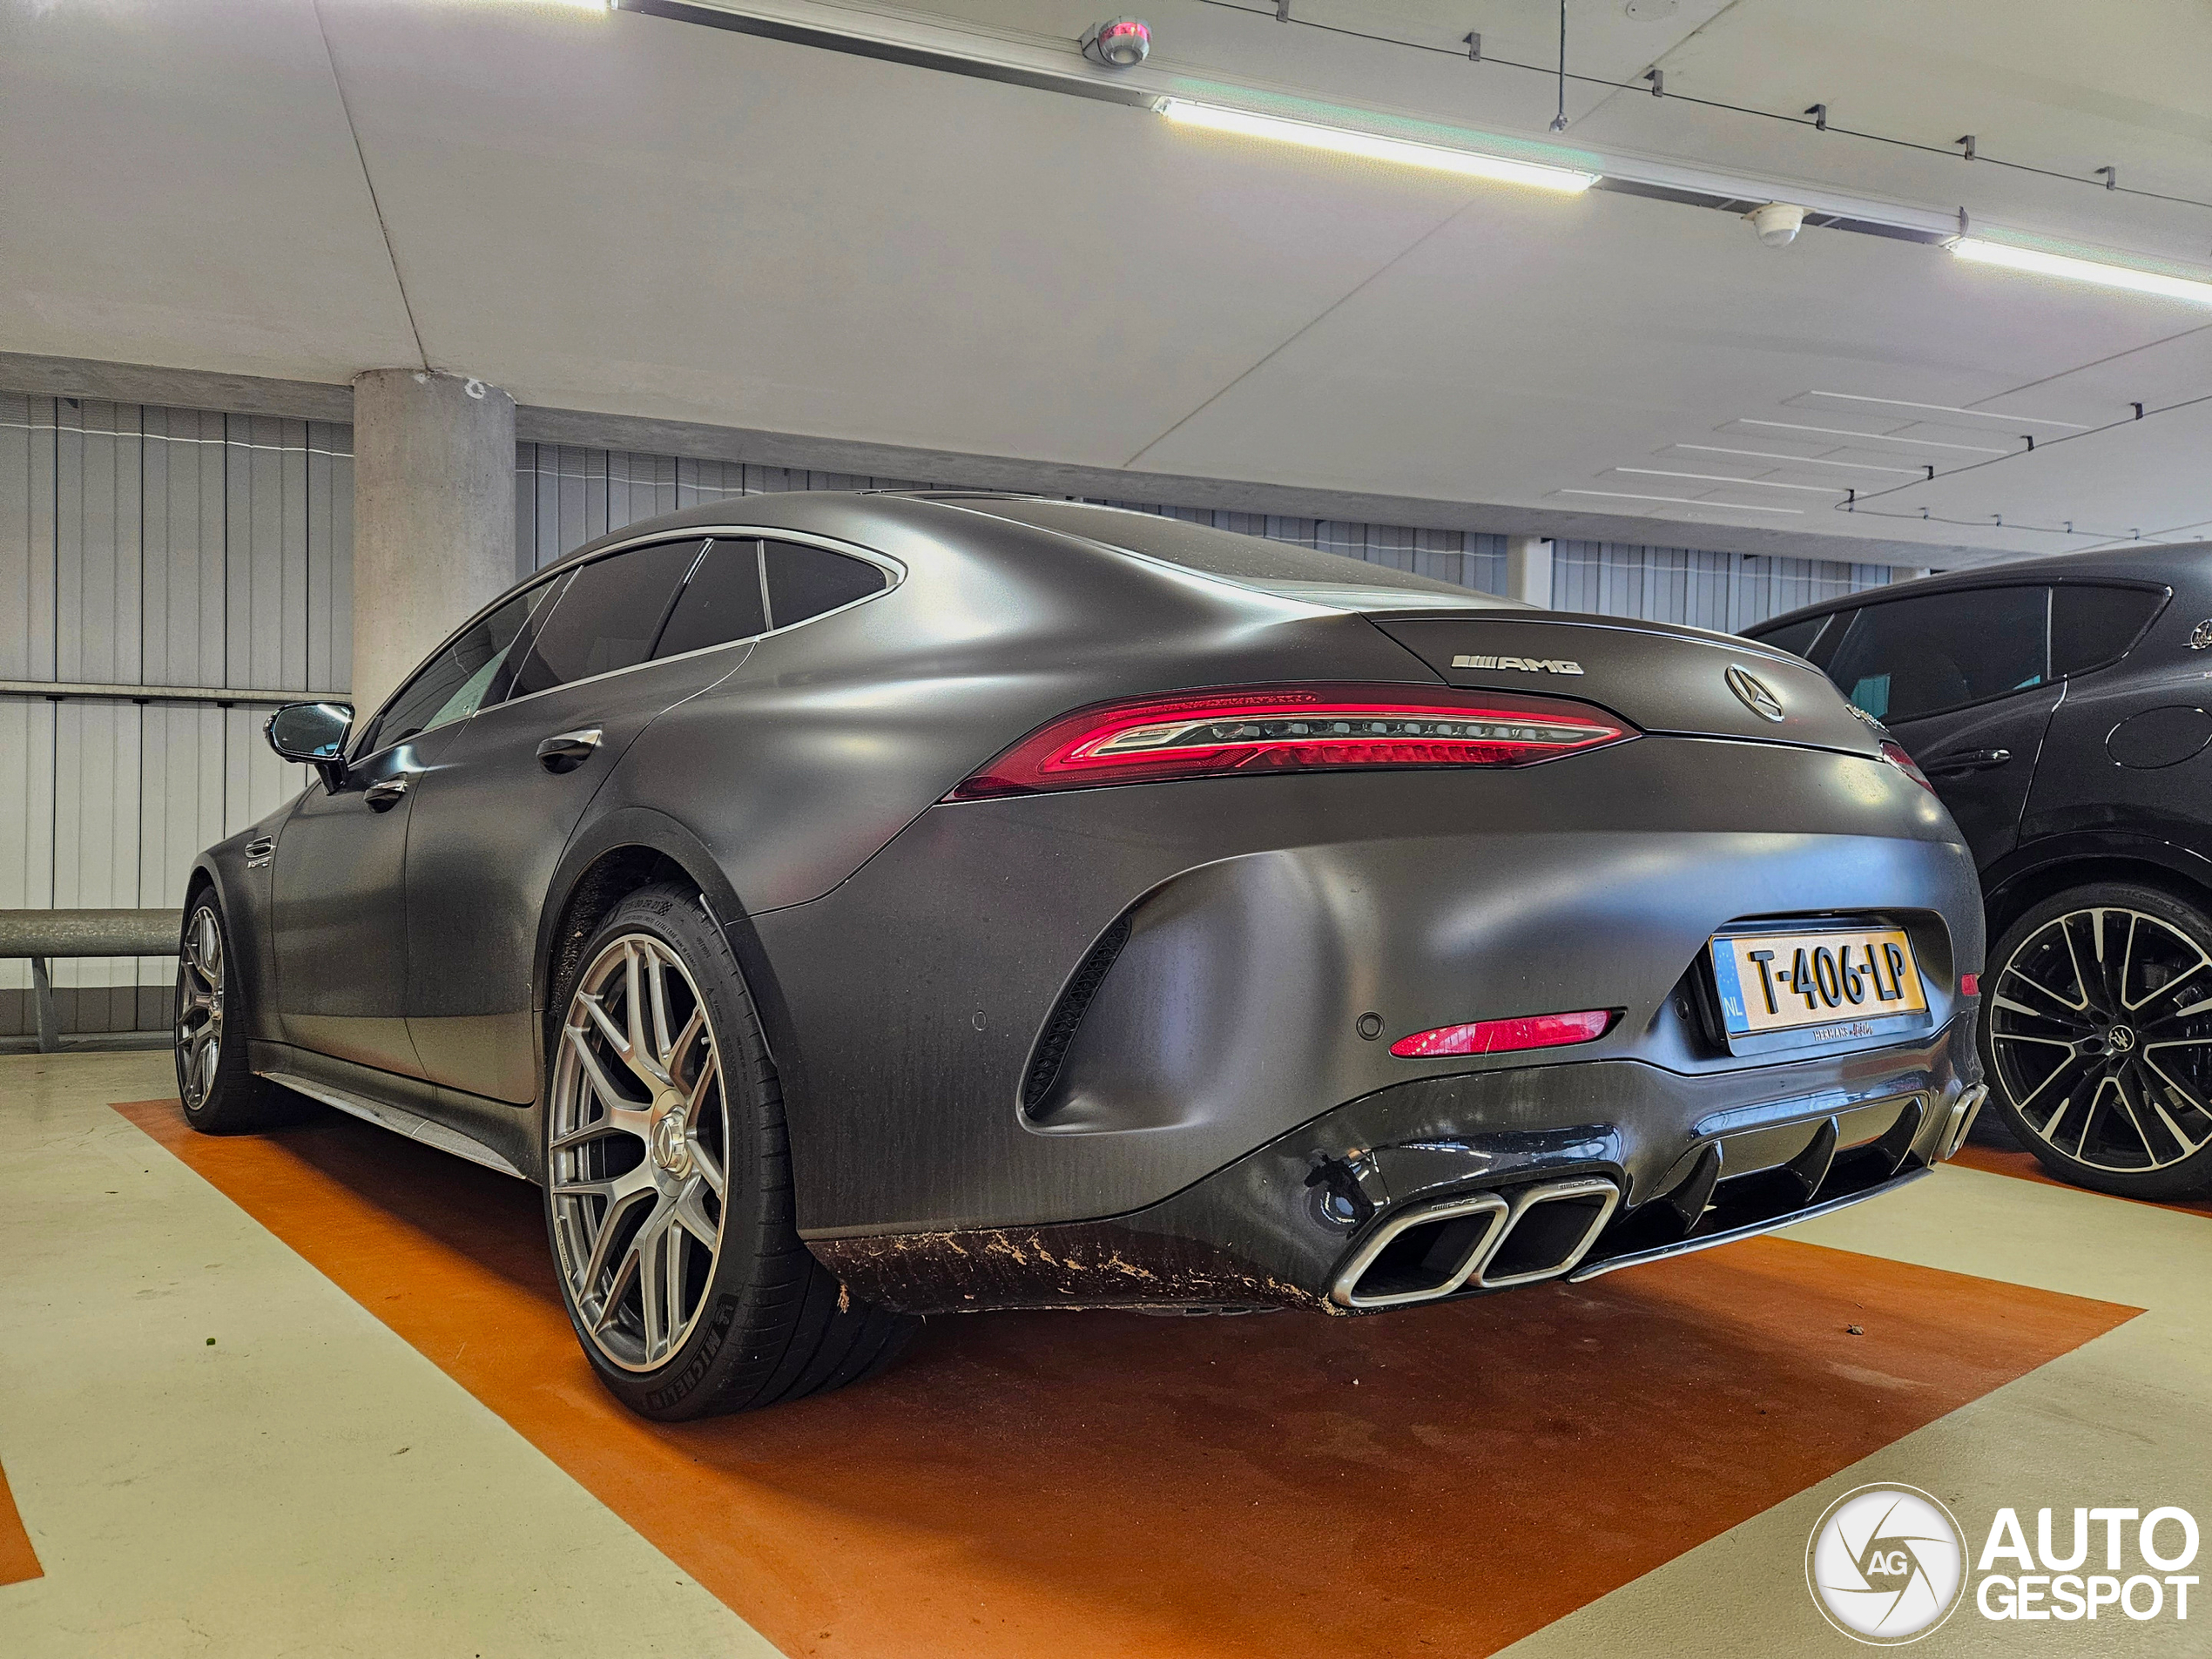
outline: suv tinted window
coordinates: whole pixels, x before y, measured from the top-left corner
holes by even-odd
[[[2088,585],[2061,585],[2054,589],[2051,628],[2052,672],[2060,678],[2101,665],[2123,655],[2163,604],[2165,595],[2155,591]]]
[[[881,590],[888,583],[884,572],[874,564],[807,544],[770,541],[765,544],[764,557],[772,627],[782,628]]]
[[[1802,657],[1807,656],[1824,629],[1832,618],[1827,614],[1794,623],[1780,629],[1750,634],[1761,644]]]
[[[1866,605],[1858,610],[1826,670],[1831,678],[1856,705],[1885,722],[1904,721],[2045,682],[2048,675],[2048,590],[2041,586],[1973,590]]]
[[[475,623],[424,665],[362,734],[354,751],[360,758],[471,713],[482,704],[509,651],[522,634],[529,617],[557,584],[548,581],[517,594]]]
[[[714,540],[691,575],[662,632],[653,655],[665,658],[756,636],[766,631],[758,542],[750,538]]]
[[[647,659],[680,584],[706,544],[701,538],[643,546],[578,566],[550,615],[537,628],[509,695],[518,698],[572,681],[631,666]]]

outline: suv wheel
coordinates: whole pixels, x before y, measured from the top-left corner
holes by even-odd
[[[2089,1188],[2134,1198],[2175,1197],[2212,1184],[2212,922],[2200,910],[2154,888],[2102,883],[2060,894],[2030,910],[2006,930],[1991,955],[1980,1042],[1993,1103],[2016,1136],[2055,1175]]]
[[[587,1356],[604,1384],[636,1412],[666,1421],[765,1406],[840,1386],[887,1366],[920,1322],[854,1303],[797,1237],[781,1094],[743,980],[722,931],[706,918],[695,893],[657,885],[624,899],[585,947],[565,989],[546,1090],[546,1213],[564,1301]]]

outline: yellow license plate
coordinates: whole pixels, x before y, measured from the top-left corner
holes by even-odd
[[[1712,967],[1723,1023],[1732,1049],[1775,1046],[1763,1040],[1773,1037],[1785,1042],[1843,1042],[1925,1022],[1928,1008],[1909,938],[1901,928],[1722,934],[1710,941]]]

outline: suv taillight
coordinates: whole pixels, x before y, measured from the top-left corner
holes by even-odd
[[[1614,715],[1566,699],[1379,684],[1286,684],[1140,698],[1078,709],[1044,725],[972,775],[946,798],[951,800],[1191,777],[1360,768],[1516,767],[1632,738],[1636,729]]]

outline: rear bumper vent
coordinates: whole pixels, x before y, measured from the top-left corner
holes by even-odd
[[[1024,1112],[1034,1117],[1048,1100],[1068,1050],[1092,1001],[1132,933],[1131,917],[1125,913],[1099,936],[1075,970],[1042,1029],[1023,1081],[1022,1101]]]
[[[1386,1216],[1346,1260],[1332,1285],[1331,1298],[1347,1309],[1371,1311],[1440,1299],[1467,1288],[1501,1289],[1557,1277],[1574,1268],[1609,1221],[1619,1202],[1619,1190],[1609,1178],[1589,1177],[1524,1188],[1510,1195],[1479,1193],[1416,1205]]]

